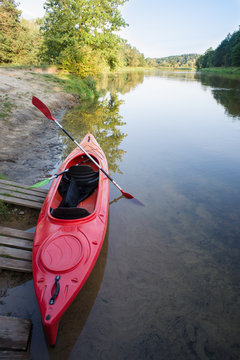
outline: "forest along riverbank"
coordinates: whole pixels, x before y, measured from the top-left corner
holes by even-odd
[[[0,173],[12,180],[24,183],[31,184],[51,171],[58,161],[62,150],[62,146],[59,142],[58,136],[58,132],[53,122],[45,121],[43,116],[32,104],[31,100],[33,95],[38,97],[49,106],[54,115],[59,119],[67,109],[73,107],[77,102],[77,96],[64,92],[56,83],[47,80],[38,74],[49,70],[34,69],[32,70],[0,68],[0,105],[1,127],[0,166]]]

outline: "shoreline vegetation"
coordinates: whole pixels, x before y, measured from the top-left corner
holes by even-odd
[[[0,118],[7,137],[8,133],[8,122],[16,125],[19,118],[23,119],[31,111],[27,107],[31,102],[32,87],[27,86],[28,81],[35,85],[34,93],[45,98],[48,93],[48,100],[53,109],[66,109],[80,102],[93,101],[102,95],[97,91],[97,83],[99,76],[106,74],[115,74],[124,72],[165,71],[199,71],[203,73],[228,74],[240,75],[240,31],[235,32],[222,41],[216,50],[208,49],[204,55],[194,54],[187,54],[157,58],[147,58],[134,47],[118,36],[117,32],[128,25],[123,18],[119,9],[127,0],[108,0],[100,4],[98,0],[67,0],[60,2],[53,0],[48,0],[45,4],[45,17],[30,21],[22,18],[16,0],[2,0],[0,4],[0,15],[3,20],[0,32],[0,70],[5,81],[1,84],[0,107]],[[6,162],[13,157],[9,149],[9,145],[6,140],[0,156],[0,161]],[[17,126],[12,127],[11,131],[17,127],[23,126],[21,122]]]
[[[188,71],[189,70],[201,70],[207,68],[209,72],[232,73],[239,75],[239,70],[234,68],[240,66],[240,31],[229,34],[215,50],[211,48],[206,51],[204,55],[194,54],[186,54],[156,58],[145,58],[144,54],[121,38],[118,33],[121,29],[128,26],[119,9],[128,0],[108,0],[101,4],[96,0],[67,0],[63,2],[52,0],[47,1],[44,6],[45,12],[44,17],[29,21],[21,17],[21,13],[18,9],[18,4],[16,0],[2,0],[0,7],[0,15],[3,20],[0,32],[0,66],[11,67],[29,70],[31,66],[35,71],[42,68],[42,75],[46,81],[52,82],[67,92],[86,100],[97,97],[96,81],[100,73],[116,73],[138,71],[147,71],[151,69]]]
[[[87,97],[96,95],[91,78],[96,79],[100,73],[131,71],[144,71],[150,68],[168,70],[198,70],[207,68],[211,71],[225,73],[239,73],[240,63],[240,30],[236,31],[225,38],[215,50],[211,48],[206,51],[204,55],[194,53],[156,58],[146,58],[141,52],[119,36],[118,32],[128,25],[122,15],[120,9],[127,0],[108,0],[100,4],[98,0],[67,0],[63,2],[48,0],[44,5],[45,13],[44,17],[29,21],[21,17],[21,12],[18,8],[17,0],[2,0],[0,6],[0,15],[3,20],[0,32],[0,66],[18,66],[27,68],[33,66],[44,68],[51,66],[59,69],[59,81],[52,76],[52,80],[59,83],[67,92],[80,93]],[[78,76],[81,80],[76,84],[74,76]]]
[[[240,67],[208,67],[210,68],[206,68],[196,69],[202,73],[211,73],[220,74],[218,75],[230,74],[240,76]]]

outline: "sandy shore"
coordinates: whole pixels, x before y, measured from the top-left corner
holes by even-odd
[[[40,76],[41,70],[8,69],[4,68],[0,68],[0,90],[1,102],[7,102],[12,104],[8,117],[1,119],[0,152],[0,173],[5,175],[9,179],[27,184],[31,184],[46,176],[56,165],[62,150],[62,145],[58,137],[58,130],[53,122],[48,121],[32,104],[31,101],[33,95],[39,97],[51,110],[58,121],[67,109],[75,105],[77,101],[73,95],[65,93],[53,83],[48,81]]]

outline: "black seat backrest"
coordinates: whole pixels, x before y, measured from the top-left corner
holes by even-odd
[[[52,216],[59,218],[66,218],[72,219],[87,216],[89,215],[88,211],[84,209],[87,212],[80,211],[77,205],[91,195],[93,191],[97,188],[98,184],[99,175],[99,171],[94,171],[92,167],[88,165],[82,165],[78,166],[76,165],[69,168],[68,172],[64,173],[58,188],[59,193],[62,197],[62,200],[57,209],[52,209],[51,212]],[[72,209],[70,211],[66,209]],[[64,214],[64,209],[66,210]]]
[[[76,219],[85,217],[91,214],[86,210],[87,209],[75,207],[73,208],[60,207],[53,209],[52,207],[51,211],[51,215],[56,218],[63,219]]]

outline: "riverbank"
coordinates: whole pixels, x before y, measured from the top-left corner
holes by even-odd
[[[69,75],[57,75],[55,68],[0,68],[0,108],[1,130],[0,167],[0,173],[12,180],[31,184],[44,177],[54,169],[59,162],[59,158],[62,151],[62,145],[58,137],[58,131],[53,123],[46,121],[41,113],[33,107],[31,100],[33,95],[41,99],[51,110],[56,118],[60,120],[66,111],[70,108],[79,103],[80,98],[85,100],[91,97],[97,96],[95,85],[92,79],[82,80]]]
[[[197,70],[203,73],[216,73],[221,75],[222,74],[227,74],[240,75],[240,67],[213,67],[209,68],[204,68]]]

